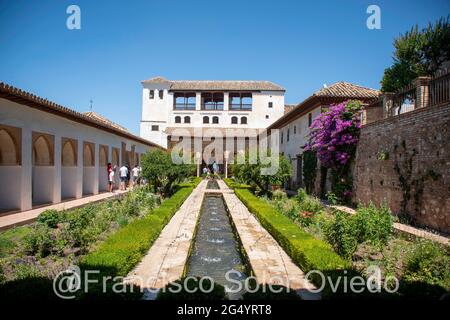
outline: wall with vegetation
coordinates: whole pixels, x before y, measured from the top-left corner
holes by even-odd
[[[362,127],[353,170],[353,201],[367,203],[371,200],[377,204],[386,201],[394,213],[399,215],[414,224],[425,226],[448,233],[450,233],[450,104],[446,105],[420,109],[383,120],[374,122]]]

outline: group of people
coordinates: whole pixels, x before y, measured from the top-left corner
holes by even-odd
[[[141,183],[141,173],[142,169],[136,164],[132,170],[128,164],[124,164],[118,169],[119,173],[120,181],[120,190],[125,190],[129,187],[133,187]],[[115,175],[117,170],[117,166],[113,167],[111,163],[108,163],[107,168],[108,179],[109,187],[109,192],[113,192],[115,183]]]
[[[211,173],[215,174],[219,174],[220,172],[219,165],[214,161],[212,165],[211,166],[205,165],[202,170],[203,174],[208,175],[212,174]]]

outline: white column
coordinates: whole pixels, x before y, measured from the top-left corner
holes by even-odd
[[[76,198],[81,198],[83,194],[83,149],[84,151],[83,144],[83,140],[79,138],[78,137],[77,146],[77,164],[76,185]]]
[[[229,110],[229,92],[224,92],[224,109],[225,111]]]
[[[196,92],[196,110],[201,110],[201,92]]]
[[[61,142],[62,138],[60,135],[55,135],[54,138],[54,170],[53,193],[53,203],[57,203],[61,202],[61,164],[62,158],[61,154],[62,150]]]
[[[93,190],[93,194],[98,194],[99,192],[99,144],[97,143],[95,143],[94,148],[94,174],[93,185],[94,183]]]
[[[31,129],[27,128],[22,128],[21,154],[22,158],[21,165],[21,211],[30,210],[32,207],[32,133]]]
[[[225,163],[225,178],[228,178],[228,166],[229,152],[227,149],[224,153]]]

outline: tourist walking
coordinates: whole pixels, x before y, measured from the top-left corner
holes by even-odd
[[[138,166],[136,164],[132,170],[132,185],[134,189],[134,186],[138,184],[139,175],[140,171]]]
[[[114,168],[108,168],[109,173],[108,173],[109,191],[109,192],[113,192],[114,188],[114,182],[115,172],[117,167],[115,165]]]
[[[218,164],[214,161],[212,166],[213,168],[213,172],[215,175],[218,174],[219,170],[219,168]]]
[[[126,190],[127,179],[128,173],[129,175],[128,169],[126,165],[121,165],[123,166],[119,169],[120,177],[120,190]]]

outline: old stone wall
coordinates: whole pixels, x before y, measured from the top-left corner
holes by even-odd
[[[385,201],[395,214],[402,214],[418,225],[432,228],[450,234],[450,104],[445,105],[423,108],[368,124],[362,127],[353,172],[353,201],[367,204],[371,200],[378,205]]]

